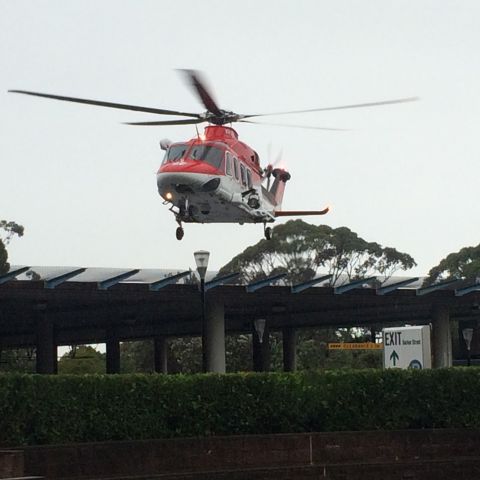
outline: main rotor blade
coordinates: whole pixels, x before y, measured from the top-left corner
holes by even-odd
[[[42,93],[20,90],[8,90],[12,93],[17,93],[40,97],[64,101],[100,106],[105,107],[150,113],[167,115],[190,116],[188,117],[200,118],[201,114],[162,109],[130,105],[94,100],[63,96]]]
[[[124,122],[123,124],[127,125],[142,126],[149,126],[172,125],[183,125],[198,124],[206,121],[205,119],[201,118],[199,119],[174,120],[168,121],[158,121],[136,122]]]
[[[337,131],[349,131],[345,129],[344,129],[324,127],[319,127],[313,126],[289,124],[264,122],[259,122],[247,120],[239,120],[239,122],[254,124],[260,125],[273,126],[277,126],[293,128],[312,129],[316,130]]]
[[[270,113],[262,114],[246,115],[242,115],[242,118],[249,118],[262,116],[279,115],[289,114],[306,113],[324,111],[339,110],[346,109],[361,108],[395,104],[411,102],[418,101],[420,97],[408,97],[405,98],[365,103],[340,106],[318,108],[312,109],[301,110],[281,112]]]
[[[201,79],[200,72],[193,70],[183,69],[182,72],[186,75],[194,89],[199,96],[203,104],[208,111],[218,116],[222,115],[221,111],[210,92],[207,89],[205,80]]]

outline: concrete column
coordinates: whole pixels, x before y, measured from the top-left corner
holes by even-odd
[[[283,364],[285,372],[292,372],[296,371],[296,341],[297,337],[295,328],[290,327],[284,327],[282,332],[283,348]]]
[[[452,341],[450,329],[450,321],[449,310],[447,306],[439,306],[434,308],[432,315],[432,337],[433,367],[436,368],[448,367],[452,366]]]
[[[268,320],[265,325],[265,329],[263,335],[262,342],[260,343],[258,335],[255,329],[252,324],[252,330],[253,370],[256,372],[265,372],[270,370],[270,348]]]
[[[46,311],[46,305],[38,306],[37,315],[37,326],[36,330],[37,335],[36,344],[36,373],[43,374],[55,374],[57,371],[57,347],[55,343],[54,332],[54,324],[51,318],[48,318]]]
[[[120,373],[120,342],[116,334],[113,330],[107,330],[106,347],[106,374],[116,374]]]
[[[156,373],[161,373],[166,374],[168,373],[167,360],[167,340],[165,336],[158,336],[154,338],[154,369]]]
[[[226,373],[225,346],[225,331],[224,308],[223,302],[215,301],[207,301],[206,311],[205,339],[207,372],[222,373]]]

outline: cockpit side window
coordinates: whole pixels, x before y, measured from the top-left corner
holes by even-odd
[[[182,157],[183,158],[188,148],[188,144],[174,144],[170,146],[165,155],[163,163],[179,161]]]
[[[250,190],[252,187],[252,178],[250,169],[248,169],[246,170],[247,178],[247,185]]]
[[[237,157],[233,157],[234,163],[234,171],[235,179],[238,181],[240,177],[239,174],[239,166]]]
[[[245,168],[243,164],[240,164],[241,180],[242,185],[246,186],[247,184],[246,172]]]
[[[225,171],[227,175],[232,176],[232,156],[230,152],[226,152],[225,157]]]

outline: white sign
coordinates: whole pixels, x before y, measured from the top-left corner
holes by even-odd
[[[383,329],[384,357],[384,364],[385,368],[415,368],[420,369],[431,368],[430,326],[410,326],[408,327],[396,327]]]

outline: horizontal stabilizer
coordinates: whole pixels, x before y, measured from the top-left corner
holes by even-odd
[[[330,211],[329,206],[324,209],[319,211],[277,211],[274,213],[275,217],[290,216],[297,216],[318,215],[324,215]]]

